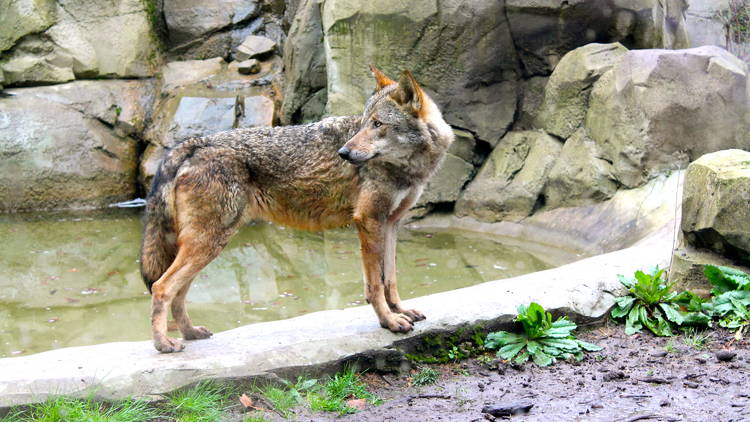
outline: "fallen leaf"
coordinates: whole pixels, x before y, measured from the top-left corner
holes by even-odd
[[[253,402],[251,398],[249,397],[244,393],[239,397],[239,399],[242,404],[246,409],[253,408]]]
[[[351,400],[347,400],[346,405],[351,408],[359,410],[364,410],[366,405],[366,400],[364,399],[349,399]]]

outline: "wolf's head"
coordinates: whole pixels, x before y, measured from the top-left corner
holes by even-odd
[[[449,125],[444,121],[440,110],[418,84],[410,71],[403,71],[397,84],[377,69],[370,66],[376,81],[376,90],[366,103],[362,119],[362,126],[359,132],[347,142],[338,152],[342,158],[354,164],[362,164],[368,162],[383,162],[400,167],[415,166],[415,161],[437,161],[432,167],[436,167],[453,139],[453,134]],[[435,168],[426,170],[431,173]]]

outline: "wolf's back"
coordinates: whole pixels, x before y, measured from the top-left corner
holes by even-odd
[[[150,292],[153,285],[164,273],[174,260],[176,253],[176,237],[174,221],[174,183],[176,175],[181,165],[192,156],[197,149],[205,145],[207,141],[202,138],[193,138],[179,144],[166,154],[155,175],[148,195],[144,219],[144,232],[141,253],[140,266],[143,279]]]

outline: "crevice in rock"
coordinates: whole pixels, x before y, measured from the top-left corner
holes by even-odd
[[[100,152],[108,157],[116,160],[119,159],[119,156],[112,152],[102,146],[97,146],[93,148],[95,149],[93,150],[98,151]]]

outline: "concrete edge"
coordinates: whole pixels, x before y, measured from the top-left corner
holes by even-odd
[[[286,320],[258,323],[219,333],[210,339],[188,342],[186,352],[166,355],[157,354],[150,341],[115,343],[61,349],[20,357],[0,359],[0,409],[43,401],[49,396],[60,395],[111,400],[136,397],[152,399],[198,381],[210,379],[246,379],[254,377],[274,378],[278,373],[289,377],[303,372],[312,373],[340,368],[343,363],[356,361],[377,368],[398,361],[398,357],[427,335],[479,324],[492,329],[512,321],[518,305],[536,301],[549,310],[565,313],[577,319],[597,319],[605,315],[621,288],[616,276],[655,265],[667,266],[672,252],[672,235],[665,229],[638,246],[588,258],[553,269],[408,300],[407,305],[421,310],[429,317],[408,334],[398,335],[380,328],[370,306],[318,312]]]

